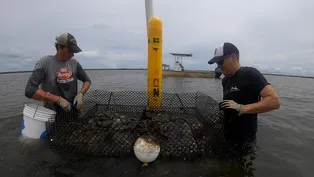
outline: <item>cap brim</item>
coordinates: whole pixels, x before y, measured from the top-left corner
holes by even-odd
[[[208,65],[209,63],[210,65],[215,63],[223,59],[223,56],[217,56],[215,57],[214,57],[208,61]]]
[[[76,53],[78,53],[82,51],[77,45],[71,45],[69,48],[71,52]]]

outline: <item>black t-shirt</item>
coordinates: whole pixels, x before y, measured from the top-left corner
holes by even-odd
[[[265,86],[269,84],[263,75],[256,69],[252,67],[241,67],[233,76],[229,77],[224,77],[222,81],[223,91],[223,100],[232,100],[240,104],[249,104],[258,102],[260,99],[260,93]],[[225,135],[230,138],[243,138],[247,135],[251,135],[255,136],[257,129],[257,114],[245,114],[238,116],[238,112],[234,110],[224,110],[225,124]]]

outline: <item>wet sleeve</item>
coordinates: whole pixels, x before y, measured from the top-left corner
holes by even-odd
[[[264,88],[266,86],[270,84],[262,74],[257,69],[253,68],[252,69],[250,73],[250,77],[249,77],[250,79],[251,87],[255,93],[259,95],[260,93]]]
[[[25,89],[25,96],[28,98],[32,98],[35,93],[36,93],[39,88],[39,86],[44,79],[46,75],[45,68],[46,65],[45,60],[39,60],[36,64],[33,71],[32,71],[31,75],[28,80]]]
[[[82,67],[78,61],[77,66],[77,71],[78,79],[83,82],[90,82],[91,84],[91,81],[89,77],[85,71]]]

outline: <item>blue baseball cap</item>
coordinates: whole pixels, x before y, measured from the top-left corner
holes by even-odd
[[[227,56],[231,55],[232,54],[239,54],[239,51],[237,47],[233,44],[228,42],[225,42],[219,45],[219,46],[215,48],[215,50],[213,58],[212,58],[208,61],[208,65],[209,63],[210,65],[218,62],[222,60]]]

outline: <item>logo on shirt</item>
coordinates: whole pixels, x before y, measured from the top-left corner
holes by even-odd
[[[239,91],[239,89],[235,86],[233,87],[231,87],[230,92],[237,91]]]
[[[60,70],[56,73],[57,77],[57,81],[60,83],[65,83],[73,81],[72,72],[70,71],[66,68],[60,68]]]

